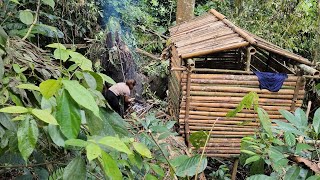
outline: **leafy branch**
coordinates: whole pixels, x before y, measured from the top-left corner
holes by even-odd
[[[30,34],[33,28],[37,22],[38,20],[39,13],[41,2],[41,0],[38,0],[38,3],[35,17],[33,22],[29,28],[26,34],[22,39],[22,40],[26,40]]]

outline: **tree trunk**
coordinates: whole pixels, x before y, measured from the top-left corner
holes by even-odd
[[[193,18],[194,16],[195,0],[177,0],[177,7],[176,20],[177,24],[180,24]]]

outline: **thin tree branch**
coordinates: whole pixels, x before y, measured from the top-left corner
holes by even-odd
[[[26,35],[22,38],[22,40],[26,40],[30,34],[33,28],[37,22],[38,20],[39,13],[41,2],[41,0],[38,0],[38,3],[36,13],[35,18],[33,22],[28,30]]]

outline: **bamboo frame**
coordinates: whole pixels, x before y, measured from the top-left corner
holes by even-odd
[[[186,101],[185,116],[184,123],[185,121],[185,132],[186,142],[188,147],[191,147],[191,144],[189,139],[190,135],[190,130],[188,122],[189,120],[189,112],[190,96],[191,76],[190,78],[192,71],[193,66],[194,68],[194,62],[190,59],[188,59],[187,62],[188,69],[187,74],[187,79],[188,79],[187,83],[187,87],[186,91],[187,91],[186,97]]]

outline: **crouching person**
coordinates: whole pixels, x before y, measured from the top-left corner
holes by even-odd
[[[109,88],[105,94],[105,97],[108,103],[114,111],[116,111],[122,118],[124,115],[122,109],[121,111],[120,98],[124,97],[124,102],[128,104],[134,100],[134,98],[130,98],[130,89],[131,91],[134,87],[136,83],[136,81],[132,79],[129,80],[128,79],[125,83],[123,82],[117,83],[113,85]]]

